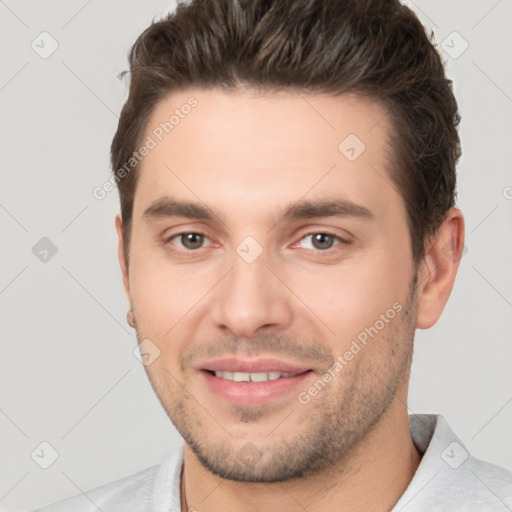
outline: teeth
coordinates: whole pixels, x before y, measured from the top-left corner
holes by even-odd
[[[255,373],[239,372],[216,371],[214,376],[237,382],[265,382],[271,380],[276,380],[280,378],[290,377],[297,374],[286,372],[253,372]]]
[[[249,382],[250,380],[250,374],[246,373],[239,372],[235,372],[234,371],[232,380],[236,382],[245,382],[243,381]]]

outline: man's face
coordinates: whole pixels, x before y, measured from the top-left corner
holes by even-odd
[[[389,123],[380,105],[350,96],[305,95],[291,92],[265,94],[194,89],[173,93],[156,106],[145,132],[157,142],[142,162],[134,201],[129,270],[125,281],[135,315],[138,340],[159,356],[145,369],[166,412],[204,467],[220,476],[243,481],[277,481],[318,471],[348,454],[386,412],[405,399],[414,336],[416,299],[411,287],[415,276],[405,206],[387,173]],[[157,128],[193,96],[198,106],[179,110],[183,114],[168,134]]]

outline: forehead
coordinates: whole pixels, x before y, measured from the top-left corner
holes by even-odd
[[[218,89],[190,89],[171,93],[156,106],[147,124],[144,141],[152,141],[152,148],[141,162],[133,215],[140,215],[150,202],[167,195],[198,202],[204,201],[214,208],[226,209],[231,207],[255,212],[254,208],[267,207],[273,202],[286,204],[305,196],[310,199],[337,191],[348,199],[374,207],[385,206],[386,201],[401,201],[388,175],[388,120],[384,108],[376,102],[349,95],[336,96],[288,91],[260,93],[249,90],[226,91]]]

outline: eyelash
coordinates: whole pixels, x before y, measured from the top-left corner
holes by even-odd
[[[306,249],[308,250],[312,250],[319,253],[327,253],[332,252],[333,249],[339,245],[349,245],[351,242],[342,238],[338,235],[329,231],[315,231],[304,234],[299,241],[301,241],[307,237],[312,236],[317,234],[321,234],[333,237],[338,243],[329,248],[324,250],[318,249]],[[206,239],[208,239],[207,235],[201,232],[197,231],[187,231],[174,234],[171,236],[166,238],[164,241],[165,245],[169,243],[174,239],[180,237],[187,234],[193,234],[202,236]],[[180,251],[192,253],[198,251],[205,247],[201,247],[197,249],[177,249]]]

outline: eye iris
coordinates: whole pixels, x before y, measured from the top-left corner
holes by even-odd
[[[202,245],[203,241],[203,235],[202,235],[195,233],[187,233],[181,235],[181,241],[184,247],[185,247],[189,249],[196,249],[200,247]]]
[[[313,245],[318,249],[328,249],[332,247],[334,241],[334,237],[331,235],[324,233],[318,233],[314,235],[313,236]]]

